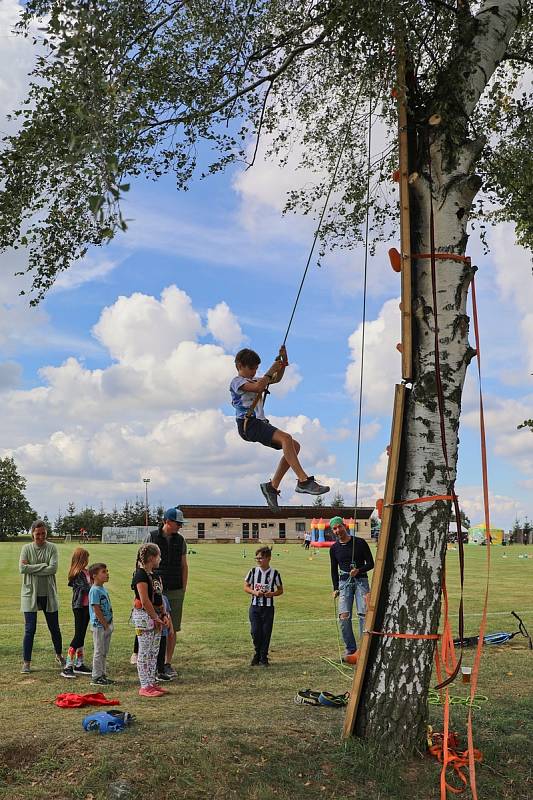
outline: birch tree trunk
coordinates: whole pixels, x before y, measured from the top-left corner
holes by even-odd
[[[475,352],[468,343],[469,321],[465,310],[472,271],[467,264],[442,259],[436,263],[437,310],[434,309],[430,259],[413,259],[414,383],[408,397],[404,424],[403,465],[398,484],[397,499],[407,499],[430,495],[449,495],[455,485],[461,396],[467,367]],[[376,621],[377,629],[387,632],[436,633],[439,625],[441,588],[451,504],[445,500],[432,503],[397,507],[392,524],[389,552]],[[354,733],[381,743],[386,748],[411,750],[424,744],[427,720],[427,694],[432,674],[434,641],[374,636]],[[485,142],[465,138],[451,149],[444,116],[441,126],[428,127],[426,146],[419,152],[420,176],[411,187],[412,253],[429,253],[431,249],[430,222],[431,198],[434,212],[435,253],[465,254],[467,239],[467,224],[473,200],[481,184],[473,169]],[[519,18],[521,3],[517,0],[484,3],[477,16],[473,34],[464,52],[454,52],[454,68],[457,73],[457,59],[464,59],[464,84],[455,86],[455,103],[462,107],[467,119],[502,57]],[[449,471],[444,459],[437,395],[435,352],[435,327],[437,323]]]

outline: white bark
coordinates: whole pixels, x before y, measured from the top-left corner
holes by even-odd
[[[468,116],[474,109],[489,80],[505,53],[508,43],[516,28],[521,14],[526,5],[525,0],[485,0],[476,16],[480,29],[478,34],[474,37],[471,48],[471,53],[475,56],[470,61],[470,69],[465,75],[465,80],[457,94],[462,98],[464,109]]]
[[[413,299],[415,380],[408,399],[404,430],[404,468],[399,480],[398,500],[430,495],[449,495],[455,484],[461,395],[467,366],[474,353],[468,342],[469,321],[465,310],[471,274],[468,264],[437,260],[437,317],[441,375],[445,409],[445,432],[450,470],[446,468],[441,438],[435,371],[435,311],[433,307],[431,265],[428,259],[414,261]],[[440,502],[398,507],[391,533],[393,549],[389,557],[378,613],[378,623],[382,632],[437,633],[440,611],[440,598],[450,503]],[[399,744],[410,750],[424,740],[427,713],[426,698],[432,671],[433,641],[374,637],[365,686],[355,732],[397,749]],[[433,195],[435,252],[465,254],[469,212],[480,182],[472,171],[483,146],[483,140],[466,140],[450,155],[444,132],[433,128],[431,148],[431,172],[425,163],[422,174],[412,187],[412,214],[415,218],[413,252],[430,253],[430,199]],[[457,87],[458,96],[470,113],[497,65],[517,24],[522,4],[517,0],[486,1],[479,12],[479,30],[472,42],[471,67],[464,72],[465,85]]]

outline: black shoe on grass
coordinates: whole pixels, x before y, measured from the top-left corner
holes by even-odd
[[[65,666],[61,673],[61,677],[72,679],[76,678],[76,675],[74,674],[74,670],[72,665],[68,665],[70,666]]]
[[[77,674],[86,675],[90,675],[92,674],[92,670],[84,664],[80,664],[82,665],[74,666],[73,669],[74,673]]]

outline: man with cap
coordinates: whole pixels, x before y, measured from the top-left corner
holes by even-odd
[[[163,592],[170,604],[170,612],[175,633],[180,632],[181,626],[183,605],[188,579],[187,547],[185,539],[179,531],[186,521],[181,510],[177,506],[165,510],[163,522],[157,530],[150,531],[146,540],[158,545],[161,552],[161,561],[158,568],[154,571],[154,575],[159,576],[163,586]],[[166,656],[165,672],[172,673],[169,677],[175,677],[176,673],[170,666],[175,642],[175,637],[169,637]]]
[[[340,516],[335,516],[330,521],[329,525],[337,540],[330,549],[331,574],[333,587],[333,596],[339,598],[338,611],[340,628],[345,646],[345,656],[353,654],[358,650],[352,626],[352,617],[353,605],[355,600],[359,621],[360,635],[364,629],[364,621],[366,613],[366,597],[369,592],[368,572],[374,568],[374,561],[369,547],[366,541],[359,537],[351,537],[345,526],[343,520]]]

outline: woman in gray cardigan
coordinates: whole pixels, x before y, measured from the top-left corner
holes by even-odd
[[[31,531],[33,542],[24,545],[21,551],[19,563],[19,570],[22,575],[21,598],[21,610],[24,614],[25,622],[25,629],[23,643],[23,662],[22,673],[26,674],[30,672],[33,644],[37,621],[37,610],[43,610],[54,648],[56,661],[61,667],[65,663],[62,654],[62,638],[58,618],[58,599],[55,575],[58,567],[58,555],[56,545],[46,541],[47,531],[45,524],[42,520],[36,520],[32,523]]]

